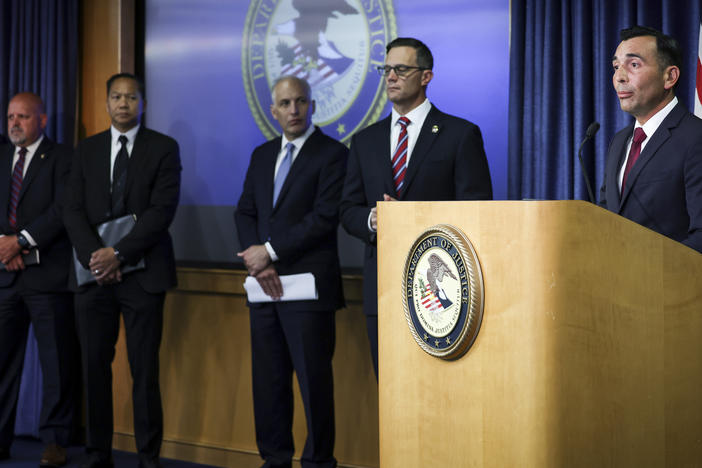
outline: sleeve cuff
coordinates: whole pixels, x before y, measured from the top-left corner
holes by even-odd
[[[264,245],[271,259],[271,262],[275,262],[278,261],[278,257],[270,243],[270,242],[266,241]]]
[[[374,233],[377,231],[372,228],[371,223],[372,209],[369,213],[367,220],[367,226],[370,233]]]
[[[22,230],[21,232],[29,242],[32,247],[36,247],[37,245],[37,244],[33,238],[28,232],[27,230]]]

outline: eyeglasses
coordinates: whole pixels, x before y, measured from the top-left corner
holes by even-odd
[[[388,76],[392,70],[399,77],[403,77],[409,74],[413,70],[428,70],[428,68],[415,66],[400,65],[392,66],[387,65],[383,66],[378,66],[377,69],[378,73],[382,76]]]

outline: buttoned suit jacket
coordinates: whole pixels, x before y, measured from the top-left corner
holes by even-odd
[[[64,292],[68,290],[68,272],[71,256],[71,246],[62,221],[62,202],[71,164],[72,148],[58,144],[44,136],[31,160],[23,179],[16,213],[18,230],[27,230],[37,244],[40,258],[40,264],[28,266],[19,272],[0,271],[0,288],[13,285],[17,277],[22,276],[22,287],[44,292]],[[9,144],[0,145],[0,181],[6,184],[0,192],[0,233],[7,235],[17,234],[9,223],[9,204],[11,188],[12,168],[15,145]]]
[[[283,302],[278,303],[278,307],[285,310],[336,310],[344,305],[337,244],[338,211],[348,151],[344,145],[325,135],[318,127],[308,138],[299,150],[282,187],[277,202],[273,205],[274,170],[277,157],[281,149],[281,137],[275,138],[256,148],[252,154],[242,193],[235,212],[235,223],[242,250],[269,241],[279,259],[274,265],[279,275],[284,275],[310,272],[314,275],[318,292],[318,300]],[[261,305],[249,303],[250,308]]]
[[[168,230],[175,214],[179,199],[181,168],[178,144],[173,138],[142,126],[137,133],[129,160],[125,190],[125,204],[127,212],[136,215],[136,223],[132,231],[114,246],[124,257],[126,264],[136,264],[141,258],[145,260],[146,269],[130,273],[148,293],[160,293],[176,285],[175,261],[171,237]],[[111,134],[109,129],[79,142],[75,153],[64,212],[64,219],[67,231],[82,265],[87,269],[92,252],[104,246],[96,231],[96,226],[111,219]],[[71,287],[79,291],[75,281],[75,271],[71,269]]]
[[[604,180],[600,193],[600,205],[635,222],[702,252],[702,120],[689,113],[682,104],[678,103],[663,121],[644,148],[628,175],[624,191],[620,194],[618,183],[618,174],[625,159],[628,142],[633,133],[633,124],[617,133],[611,141],[607,155]]]
[[[342,224],[348,233],[366,242],[363,272],[364,280],[363,285],[364,311],[366,315],[377,315],[377,260],[376,235],[368,230],[368,218],[371,210],[378,201],[382,201],[384,193],[403,201],[488,200],[492,198],[492,186],[480,128],[469,121],[443,113],[432,105],[423,125],[409,161],[404,180],[404,186],[399,197],[395,191],[391,165],[391,153],[394,149],[390,144],[391,115],[352,136],[349,158],[340,211]]]

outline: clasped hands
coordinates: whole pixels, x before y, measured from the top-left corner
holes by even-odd
[[[265,245],[259,244],[248,247],[244,251],[236,253],[238,257],[242,258],[250,276],[256,278],[265,294],[269,296],[274,300],[279,300],[283,294],[282,284],[269,255]]]
[[[91,273],[95,278],[99,285],[111,284],[121,282],[122,276],[120,269],[121,263],[116,256],[112,247],[104,247],[92,252],[89,267]]]
[[[29,250],[21,251],[20,245],[18,244],[16,235],[8,235],[0,237],[0,261],[4,264],[7,271],[17,271],[25,269],[25,265],[22,258],[21,253],[27,254]]]

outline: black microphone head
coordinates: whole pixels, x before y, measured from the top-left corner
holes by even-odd
[[[586,138],[589,139],[595,136],[595,135],[598,131],[600,127],[599,123],[595,121],[591,123],[588,127],[586,131]]]

